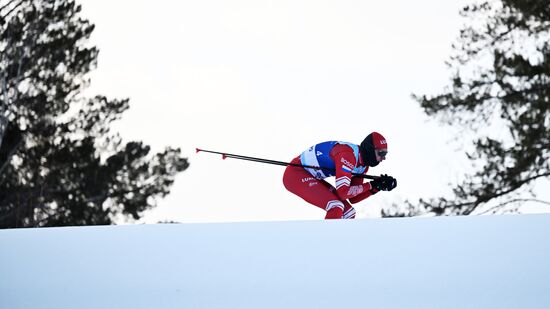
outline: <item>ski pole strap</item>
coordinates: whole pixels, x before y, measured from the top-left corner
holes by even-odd
[[[331,168],[316,166],[312,166],[292,163],[260,158],[240,155],[221,152],[196,148],[196,153],[203,152],[222,155],[222,159],[230,158],[250,161],[269,164],[284,166],[293,166],[298,167],[315,169],[324,170],[328,171],[335,172],[335,169]],[[352,177],[353,176],[369,179],[375,179],[380,176],[375,176],[363,174],[352,173]]]

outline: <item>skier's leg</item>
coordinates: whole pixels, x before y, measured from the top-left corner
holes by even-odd
[[[309,203],[327,211],[325,219],[341,218],[344,212],[345,204],[350,204],[340,200],[336,193],[336,191],[330,184],[325,181],[314,178],[311,174],[301,167],[288,166],[285,171],[283,178],[283,182],[287,190],[297,195]],[[300,163],[299,158],[295,158],[291,163],[298,164]]]
[[[344,219],[354,219],[356,214],[356,212],[353,206],[346,200],[342,200],[343,205],[344,205],[342,217]],[[328,189],[336,195],[336,190],[334,187],[327,183],[327,184],[330,188]]]
[[[356,214],[356,212],[349,202],[345,201],[344,200],[344,204],[343,219],[354,219]]]

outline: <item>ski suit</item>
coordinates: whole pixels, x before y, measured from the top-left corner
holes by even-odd
[[[310,203],[326,211],[325,219],[355,219],[355,210],[351,205],[365,199],[379,191],[366,182],[364,184],[364,178],[352,176],[352,173],[359,174],[367,173],[368,167],[364,163],[359,152],[359,146],[351,143],[335,141],[329,141],[314,145],[292,160],[292,164],[321,167],[327,169],[316,169],[293,166],[289,165],[284,172],[283,181],[285,188]],[[324,180],[335,175],[335,187]]]

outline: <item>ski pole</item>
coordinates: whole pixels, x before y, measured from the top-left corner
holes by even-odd
[[[222,155],[222,159],[230,158],[250,161],[270,164],[284,166],[291,166],[314,169],[330,171],[331,172],[335,172],[335,169],[331,168],[316,166],[312,166],[292,163],[260,158],[240,155],[221,152],[215,151],[196,148],[196,153],[203,152],[217,154]],[[380,176],[375,176],[363,174],[352,173],[353,176],[369,179],[375,179]]]

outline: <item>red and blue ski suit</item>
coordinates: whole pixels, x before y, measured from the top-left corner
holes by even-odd
[[[345,142],[330,141],[314,145],[292,160],[291,163],[309,166],[323,167],[328,169],[316,169],[293,166],[288,166],[284,173],[283,182],[287,190],[297,195],[309,203],[327,211],[325,219],[350,219],[355,218],[355,209],[350,205],[359,202],[377,192],[364,178],[353,176],[351,174],[362,174],[367,172],[368,168],[361,157],[358,145]],[[335,188],[323,179],[335,176]]]

